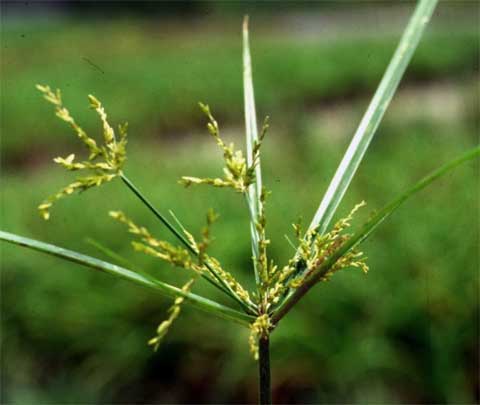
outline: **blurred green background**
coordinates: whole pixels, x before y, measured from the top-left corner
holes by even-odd
[[[271,126],[263,154],[264,182],[273,192],[268,205],[270,255],[281,265],[293,254],[283,234],[292,235],[291,224],[300,216],[309,222],[394,50],[413,5],[409,3],[264,3],[186,2],[182,3],[142,3],[134,9],[126,3],[2,3],[1,71],[2,229],[104,258],[85,238],[93,238],[166,281],[178,284],[186,278],[179,271],[131,250],[129,235],[106,215],[109,209],[121,209],[162,239],[170,236],[119,181],[58,203],[49,222],[42,221],[35,210],[39,202],[73,178],[51,163],[54,156],[84,152],[74,134],[59,120],[34,87],[37,82],[62,89],[65,103],[77,121],[92,135],[100,132],[99,120],[88,107],[86,95],[92,93],[105,104],[111,123],[129,122],[129,158],[125,172],[164,213],[171,208],[194,233],[198,233],[210,206],[222,215],[214,230],[212,253],[247,286],[252,287],[248,220],[243,201],[231,191],[181,188],[176,182],[182,175],[213,176],[221,169],[221,154],[204,129],[205,120],[197,106],[198,100],[209,103],[227,138],[243,146],[243,104],[241,70],[241,15],[250,13],[254,79],[258,116],[271,115]],[[328,283],[316,287],[279,326],[272,339],[273,397],[279,403],[473,403],[479,400],[478,372],[479,290],[478,163],[470,163],[434,184],[410,201],[364,245],[371,270],[367,277],[354,269],[340,272]],[[156,354],[146,344],[171,303],[157,294],[119,280],[41,254],[2,244],[2,342],[1,403],[248,403],[256,401],[257,366],[248,352],[248,331],[186,307]],[[341,217],[356,203],[365,199],[369,207],[359,214],[355,225],[429,171],[478,142],[479,116],[478,89],[478,3],[442,1],[339,211]],[[222,300],[210,287],[198,283],[194,291]]]

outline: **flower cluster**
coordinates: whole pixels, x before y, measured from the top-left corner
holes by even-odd
[[[266,310],[269,306],[268,294],[265,293],[268,289],[271,282],[271,277],[277,272],[277,267],[272,260],[268,260],[267,248],[270,242],[266,235],[266,224],[265,205],[267,196],[271,193],[264,188],[262,188],[262,192],[260,196],[260,211],[255,225],[258,236],[258,256],[254,258],[261,283],[260,288],[261,295],[260,298],[263,309]]]
[[[349,228],[354,215],[360,208],[367,204],[363,201],[353,208],[348,216],[338,221],[334,226],[331,231],[323,235],[317,235],[316,229],[309,230],[304,238],[302,235],[302,229],[299,223],[293,225],[299,244],[297,251],[297,255],[280,271],[274,275],[274,283],[272,283],[268,293],[270,304],[276,304],[288,290],[300,287],[309,276],[324,263],[349,239],[351,235],[344,233],[345,229]],[[365,273],[369,272],[363,252],[352,249],[339,258],[327,271],[321,279],[321,281],[326,281],[336,272],[344,268],[351,267],[356,267],[361,269]]]
[[[252,307],[256,306],[251,300],[249,292],[236,280],[232,274],[224,270],[220,264],[218,260],[208,255],[208,262],[210,266],[223,282],[225,282],[230,289],[246,304]]]
[[[95,140],[87,135],[85,131],[78,125],[63,104],[60,90],[52,91],[49,86],[37,85],[37,89],[42,92],[47,101],[54,105],[57,117],[69,124],[89,151],[89,155],[86,161],[75,161],[75,155],[71,154],[64,158],[59,156],[53,161],[68,170],[87,172],[86,176],[77,177],[74,181],[43,201],[38,207],[40,215],[47,221],[50,216],[50,209],[56,201],[76,192],[80,192],[103,184],[112,180],[120,174],[126,159],[127,124],[118,126],[119,139],[117,140],[113,129],[107,121],[107,115],[101,103],[92,95],[88,96],[90,105],[98,114],[102,123],[104,145],[98,146]]]
[[[222,149],[225,166],[223,170],[224,174],[223,178],[202,178],[187,176],[183,176],[179,182],[183,185],[187,187],[194,184],[206,184],[219,187],[231,188],[240,193],[245,193],[250,185],[254,183],[255,179],[255,167],[258,163],[261,143],[268,129],[268,121],[266,120],[259,140],[253,147],[253,160],[252,165],[248,166],[242,150],[235,150],[233,142],[227,145],[220,136],[220,132],[218,124],[212,115],[209,106],[204,104],[200,103],[201,108],[208,118],[209,121],[207,127],[210,134],[215,140],[218,145]]]
[[[189,252],[185,248],[174,246],[168,242],[159,240],[153,237],[149,231],[144,227],[138,226],[121,211],[110,211],[109,215],[116,220],[126,225],[127,225],[129,232],[139,237],[142,242],[132,241],[132,245],[135,250],[158,258],[171,264],[176,267],[179,267],[191,270],[195,272],[201,273],[202,269],[192,258]]]

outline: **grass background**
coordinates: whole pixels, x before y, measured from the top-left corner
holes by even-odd
[[[214,230],[213,254],[248,286],[252,286],[248,221],[243,203],[234,193],[207,189],[183,189],[175,182],[183,175],[215,175],[221,167],[221,155],[203,129],[204,118],[195,104],[200,100],[209,103],[228,138],[243,146],[240,21],[242,11],[212,3],[209,14],[190,14],[187,25],[176,16],[156,18],[87,15],[80,19],[4,16],[2,21],[1,94],[2,168],[2,229],[102,257],[85,239],[90,236],[166,281],[181,283],[183,273],[131,250],[128,233],[105,215],[109,209],[122,209],[157,235],[170,238],[119,181],[59,203],[47,224],[35,212],[40,201],[72,178],[50,163],[53,156],[83,152],[74,136],[54,115],[33,86],[39,82],[63,89],[66,106],[89,133],[99,133],[99,123],[87,105],[86,94],[93,93],[104,103],[113,123],[130,121],[128,175],[164,213],[170,208],[197,234],[210,206],[222,215]],[[365,245],[371,270],[367,277],[353,269],[340,272],[329,283],[318,286],[281,324],[272,339],[273,390],[276,401],[286,403],[472,403],[478,400],[478,163],[471,163],[438,182],[406,205]],[[171,303],[150,291],[20,248],[2,245],[2,403],[197,403],[254,402],[256,397],[256,365],[248,354],[247,331],[187,308],[156,354],[146,344]],[[282,265],[293,252],[282,235],[292,234],[290,224],[300,216],[309,222],[394,49],[409,7],[347,10],[333,6],[309,10],[253,10],[251,35],[255,87],[259,116],[270,114],[272,126],[265,144],[263,161],[264,181],[273,192],[268,204],[270,255]],[[356,224],[430,170],[478,142],[478,32],[474,5],[442,3],[406,74],[399,91],[338,213],[341,217],[363,198],[369,205],[358,216]],[[336,19],[318,32],[306,33],[297,22],[325,15]],[[195,292],[217,296],[206,285],[198,285]]]

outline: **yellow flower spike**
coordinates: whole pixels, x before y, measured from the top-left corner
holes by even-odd
[[[178,317],[180,315],[182,303],[184,302],[184,298],[181,295],[174,299],[174,303],[169,309],[169,317],[165,320],[157,327],[156,336],[148,341],[148,345],[154,346],[154,351],[157,351],[159,347],[162,340],[169,330],[169,329],[173,323]],[[182,287],[182,291],[186,293],[190,291],[195,280],[196,279],[192,278]]]
[[[79,127],[71,116],[68,110],[63,106],[61,97],[61,93],[58,88],[55,93],[51,90],[49,86],[36,85],[37,89],[43,93],[45,99],[55,106],[55,112],[57,117],[71,125],[71,126],[77,134],[77,135],[87,147],[90,151],[90,155],[89,159],[92,159],[97,156],[101,152],[96,143],[94,139],[90,138],[81,127]]]
[[[209,264],[226,284],[245,302],[249,304],[252,304],[249,293],[233,276],[233,275],[223,269],[218,261],[214,258],[210,256],[206,256],[206,261],[207,259]]]
[[[132,241],[132,245],[135,250],[161,259],[173,265],[174,266],[192,270],[198,273],[204,270],[196,266],[195,266],[189,252],[185,249],[181,247],[176,247],[165,241],[161,241],[154,238],[146,228],[138,226],[121,211],[110,211],[109,215],[113,218],[127,226],[130,233],[137,235],[144,243]]]
[[[100,101],[92,95],[87,95],[90,102],[90,106],[95,109],[99,116],[103,125],[103,132],[105,144],[109,145],[114,142],[115,138],[114,130],[110,125],[107,120],[107,115]]]
[[[63,106],[60,89],[53,93],[49,86],[37,85],[37,89],[43,93],[45,99],[55,106],[55,110],[57,117],[66,122],[71,126],[81,140],[89,150],[88,160],[79,162],[75,162],[75,154],[70,154],[66,158],[58,157],[53,161],[69,171],[85,171],[89,174],[84,177],[79,177],[73,182],[45,200],[38,206],[39,214],[47,221],[50,217],[49,210],[56,201],[75,192],[85,191],[90,188],[100,186],[105,183],[110,181],[120,175],[126,158],[126,125],[119,126],[120,142],[116,141],[113,129],[109,124],[107,120],[107,115],[101,103],[94,96],[89,96],[90,104],[96,110],[100,117],[103,127],[104,146],[99,147],[94,139],[88,136],[84,130],[77,124],[67,109]],[[99,158],[103,158],[103,161],[95,161]]]
[[[188,176],[184,176],[180,179],[179,183],[187,187],[191,185],[205,184],[217,187],[222,187],[231,188],[240,193],[245,193],[250,185],[255,181],[255,167],[258,162],[261,143],[268,129],[268,124],[267,119],[263,127],[259,141],[254,146],[254,157],[253,164],[249,167],[242,151],[234,149],[234,143],[227,145],[221,137],[218,124],[212,115],[209,106],[199,102],[200,107],[207,117],[209,121],[207,124],[207,128],[211,136],[213,136],[217,144],[222,149],[225,165],[223,170],[224,178],[201,178]]]
[[[255,223],[255,226],[258,233],[258,257],[255,258],[258,272],[261,282],[261,292],[264,298],[264,305],[267,305],[268,300],[265,293],[270,284],[270,280],[275,270],[275,267],[273,263],[268,263],[267,248],[270,243],[270,240],[266,238],[266,224],[267,222],[265,214],[266,199],[270,193],[264,186],[260,196],[261,208]]]

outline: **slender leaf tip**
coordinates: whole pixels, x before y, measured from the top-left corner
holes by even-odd
[[[249,17],[248,13],[247,15],[244,15],[243,24],[243,31],[244,35],[248,35],[249,18]]]

